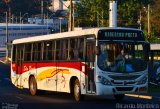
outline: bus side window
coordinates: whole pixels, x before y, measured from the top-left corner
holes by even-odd
[[[86,57],[88,62],[94,62],[95,60],[95,45],[93,44],[89,44],[91,45],[87,45],[87,57]]]
[[[56,43],[56,60],[60,60],[60,40],[57,40]]]
[[[83,46],[83,42],[81,43],[80,44],[80,39],[78,38],[73,38],[75,39],[71,39],[70,42],[70,59],[73,60],[77,60],[75,61],[80,60],[79,54],[81,54],[79,53],[83,51],[80,51],[80,46],[82,50]]]
[[[55,62],[56,58],[56,44],[54,40],[52,43],[52,47],[53,59]]]
[[[78,39],[77,38],[73,40],[75,41],[74,44],[73,52],[74,54],[74,60],[78,60],[78,52],[79,54],[78,49]]]
[[[16,47],[17,49],[16,45],[13,45],[13,49],[12,56],[12,61],[15,62],[16,54]]]
[[[43,60],[52,60],[53,59],[52,52],[53,54],[52,49],[53,51],[52,46],[52,41],[49,41],[44,43],[44,47]]]
[[[32,46],[33,46],[32,59],[32,61],[37,61],[37,53],[36,55],[37,49],[37,44],[35,43],[34,42]]]
[[[62,43],[61,50],[61,59],[63,60],[67,60],[68,50],[68,40],[62,40],[61,43]]]
[[[52,60],[53,58],[53,54],[52,49],[53,51],[52,46],[53,48],[52,42],[48,42],[50,43],[46,43],[48,44],[47,47],[47,60]]]
[[[84,56],[83,58],[84,50],[84,38],[80,38],[78,42],[78,46],[79,50],[77,51],[79,52],[78,55],[80,56],[78,56],[80,60],[83,60]]]
[[[74,52],[75,40],[74,39],[70,39],[70,47],[69,52],[70,50],[69,54],[70,60],[74,60]]]
[[[32,44],[30,43],[26,44],[25,45],[25,54],[24,61],[31,61],[31,54]]]
[[[41,43],[38,43],[37,46],[37,60],[40,61],[41,59]]]

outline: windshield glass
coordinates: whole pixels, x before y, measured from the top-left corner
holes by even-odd
[[[102,70],[111,72],[126,73],[124,72],[129,73],[136,72],[145,70],[147,66],[147,61],[146,63],[144,48],[143,43],[138,43],[120,42],[114,42],[110,43],[105,41],[100,41],[99,44],[99,48],[98,63],[98,67]]]

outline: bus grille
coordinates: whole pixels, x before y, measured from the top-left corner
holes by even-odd
[[[129,82],[125,81],[111,81],[112,83],[112,85],[131,85],[137,83],[134,81],[127,81]]]
[[[114,80],[134,80],[138,78],[139,77],[141,76],[139,75],[110,75],[108,76]]]
[[[133,87],[116,87],[116,90],[119,91],[132,91],[133,89]]]

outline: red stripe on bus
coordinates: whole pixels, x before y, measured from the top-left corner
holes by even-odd
[[[20,74],[21,74],[30,70],[37,69],[37,68],[50,67],[57,67],[57,69],[61,67],[71,68],[76,69],[80,71],[82,71],[82,66],[86,67],[85,68],[85,72],[82,72],[86,74],[84,75],[87,75],[87,72],[89,68],[86,64],[79,62],[42,62],[44,63],[40,62],[41,63],[36,62],[38,63],[22,63],[22,67],[18,66],[18,72],[15,73]],[[16,71],[17,67],[17,64],[16,63],[12,63],[12,70],[15,71]]]

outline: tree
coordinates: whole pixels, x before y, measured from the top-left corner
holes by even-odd
[[[147,2],[146,0],[122,0],[118,1],[118,26],[133,27],[138,28],[139,26],[139,24],[137,22],[139,18],[141,9],[145,4],[146,6]]]
[[[75,9],[79,16],[78,21],[80,24],[80,26],[98,26],[98,23],[100,26],[108,26],[109,12],[109,0],[80,0],[80,2],[76,4],[76,9]],[[139,18],[139,13],[141,9],[143,6],[148,4],[149,2],[150,1],[142,0],[117,0],[118,4],[118,26],[133,27],[139,28],[139,24],[137,22]],[[105,21],[105,25],[104,24]]]
[[[152,35],[153,39],[155,37],[160,38],[160,12],[159,14],[160,10],[160,6],[159,8],[160,4],[160,0],[155,0],[155,2],[153,2],[150,9],[150,14],[151,12],[150,16],[150,20],[151,24],[150,22],[151,26],[151,32],[153,36]],[[148,22],[144,23],[147,25],[146,23]]]
[[[102,25],[107,24],[108,14],[108,0],[80,0],[80,2],[76,3],[75,6],[75,12],[78,13],[78,16],[77,20],[79,24],[79,26],[86,27],[94,27],[99,25],[100,26],[104,26]]]
[[[27,12],[30,16],[31,15],[40,14],[41,12],[41,0],[12,0],[12,2],[11,7],[14,14],[19,15],[20,12],[23,14]],[[49,3],[49,6],[51,2],[48,2],[48,0],[43,0],[44,2],[44,11],[47,10],[47,6]]]
[[[40,14],[41,12],[41,0],[10,0],[10,2],[9,6],[11,9],[11,13],[15,15],[15,16],[19,16],[21,11],[22,14],[27,13],[31,16],[31,15]],[[7,5],[5,2],[7,0],[1,0],[0,3],[0,10],[1,10],[0,12],[3,13],[5,12],[8,6]],[[51,1],[47,0],[43,0],[44,2],[44,12],[48,10],[48,5],[51,5]]]

